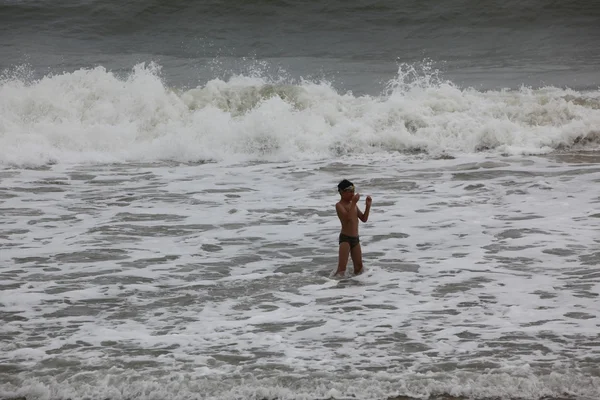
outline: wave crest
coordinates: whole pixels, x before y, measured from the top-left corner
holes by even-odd
[[[162,81],[159,64],[137,64],[126,77],[120,77],[102,67],[49,76],[33,81],[25,68],[18,68],[0,78],[0,163],[18,165],[54,162],[89,162],[226,160],[232,158],[259,160],[283,160],[327,158],[343,155],[385,153],[401,151],[451,154],[487,151],[514,154],[522,153],[535,154],[568,149],[597,149],[599,140],[600,112],[600,91],[582,92],[554,87],[480,92],[471,88],[459,88],[425,63],[418,66],[401,64],[397,75],[379,96],[355,96],[351,92],[340,93],[328,82],[284,82],[261,76],[235,76],[226,81],[214,79],[201,86],[188,90],[170,88]]]

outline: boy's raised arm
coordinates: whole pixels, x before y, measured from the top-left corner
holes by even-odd
[[[359,210],[361,209],[358,209],[358,215],[359,219],[363,222],[367,222],[369,215],[370,208],[372,203],[372,200],[370,196],[367,196],[365,203],[366,203],[365,207],[365,211],[364,213]]]

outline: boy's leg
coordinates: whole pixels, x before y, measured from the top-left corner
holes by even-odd
[[[362,252],[360,243],[359,243],[351,249],[351,255],[354,267],[354,271],[355,275],[357,275],[363,272]]]
[[[337,271],[336,271],[335,275],[344,275],[349,256],[350,250],[350,244],[346,242],[342,242],[339,246],[339,254]]]

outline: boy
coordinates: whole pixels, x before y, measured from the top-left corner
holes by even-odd
[[[355,275],[362,273],[363,268],[362,255],[358,232],[358,221],[367,222],[372,201],[370,196],[366,196],[365,209],[365,213],[361,212],[357,205],[360,198],[358,193],[354,194],[355,188],[351,181],[344,179],[338,185],[338,191],[342,199],[336,205],[336,211],[341,223],[341,232],[339,236],[339,260],[337,270],[334,276],[344,276],[349,254],[350,254],[353,262]]]

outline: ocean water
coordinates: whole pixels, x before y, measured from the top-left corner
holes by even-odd
[[[0,1],[0,399],[221,400],[269,399],[596,400],[600,397],[600,119],[600,8],[592,2],[403,1],[309,2],[268,1],[236,2],[76,2]],[[361,195],[374,198],[369,222],[359,225],[366,273],[333,280],[337,260],[336,184],[344,177],[353,181]]]

